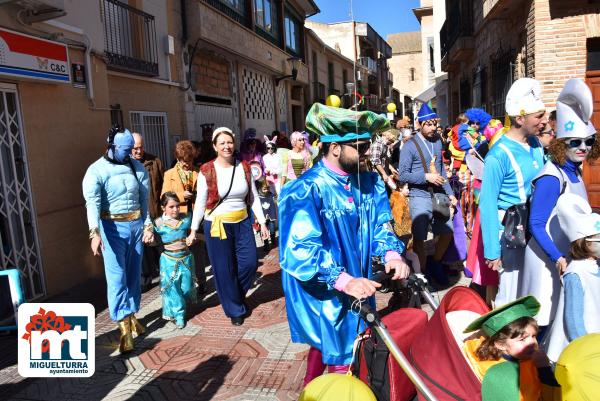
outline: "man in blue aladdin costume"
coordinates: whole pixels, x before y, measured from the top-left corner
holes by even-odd
[[[392,217],[384,183],[377,173],[361,172],[367,159],[372,133],[390,128],[388,119],[371,112],[358,112],[327,107],[317,103],[309,111],[306,121],[307,130],[319,136],[322,143],[323,158],[300,178],[284,187],[280,195],[279,207],[280,225],[280,258],[283,286],[292,341],[311,345],[304,384],[323,373],[327,364],[330,372],[344,372],[351,361],[353,342],[358,331],[364,329],[357,316],[350,311],[351,299],[345,294],[374,303],[374,294],[379,284],[368,279],[372,274],[371,257],[379,257],[385,260],[386,270],[395,269],[394,279],[408,277],[409,269],[400,255],[405,247],[394,234],[388,224]]]
[[[111,319],[118,322],[121,333],[119,349],[121,353],[131,351],[133,347],[132,331],[138,335],[144,334],[145,328],[133,315],[139,310],[141,297],[141,282],[142,242],[153,242],[153,233],[148,211],[149,177],[143,165],[129,156],[134,145],[134,138],[128,130],[121,131],[115,127],[109,132],[107,152],[87,169],[82,185],[86,205],[91,247],[94,256],[103,255],[107,285],[107,295]]]

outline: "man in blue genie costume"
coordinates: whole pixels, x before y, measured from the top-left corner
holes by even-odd
[[[132,351],[134,346],[132,332],[139,336],[146,330],[134,315],[140,308],[141,292],[140,280],[142,255],[142,242],[152,242],[154,238],[148,210],[149,178],[144,166],[136,160],[129,158],[134,144],[134,138],[128,129],[122,130],[115,127],[109,132],[107,150],[102,157],[89,166],[84,177],[82,186],[86,205],[91,247],[94,256],[103,255],[107,285],[107,293],[110,316],[112,320],[117,321],[121,333],[119,351],[122,353]]]
[[[321,374],[328,365],[328,372],[346,372],[351,361],[353,343],[358,329],[362,331],[365,326],[359,326],[359,318],[350,311],[351,300],[347,295],[370,302],[374,306],[374,294],[379,284],[368,279],[372,276],[371,257],[378,257],[385,261],[386,270],[395,269],[393,279],[406,278],[410,270],[400,255],[405,247],[390,229],[391,211],[384,184],[377,173],[362,172],[369,157],[370,140],[373,133],[389,129],[389,120],[372,112],[357,112],[324,106],[317,103],[312,106],[306,120],[307,130],[319,136],[322,143],[323,158],[311,169],[282,189],[279,202],[280,230],[280,258],[283,286],[292,341],[310,345],[304,384]]]

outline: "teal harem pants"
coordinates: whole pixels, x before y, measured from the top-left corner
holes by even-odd
[[[252,286],[258,266],[256,243],[249,217],[238,223],[223,223],[227,238],[223,239],[210,236],[211,221],[204,221],[204,231],[208,253],[211,264],[218,296],[226,316],[231,318],[236,317],[244,317],[247,312],[245,302],[245,295]]]
[[[183,325],[185,322],[186,302],[196,302],[196,294],[194,260],[192,253],[188,249],[177,252],[167,251],[163,251],[160,258],[160,274],[161,280],[160,285],[162,298],[163,312],[163,317],[168,320],[175,320],[177,325]]]

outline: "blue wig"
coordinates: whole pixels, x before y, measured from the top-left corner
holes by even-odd
[[[487,112],[482,109],[478,108],[472,108],[465,111],[465,114],[470,121],[475,121],[480,123],[480,131],[482,132],[487,126],[492,117]]]

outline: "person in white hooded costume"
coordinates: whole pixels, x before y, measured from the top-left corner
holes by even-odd
[[[537,316],[538,323],[542,329],[553,321],[557,306],[560,289],[560,275],[564,273],[568,263],[570,242],[557,218],[557,200],[568,194],[576,194],[587,201],[587,194],[581,171],[583,163],[597,157],[599,150],[593,151],[600,143],[596,144],[595,129],[590,120],[593,109],[593,100],[591,92],[582,79],[569,79],[557,99],[557,128],[556,137],[551,143],[548,149],[550,158],[532,182],[534,187],[531,202],[531,210],[529,218],[529,227],[532,237],[526,248],[524,264],[519,281],[518,296],[534,295],[542,305]]]

